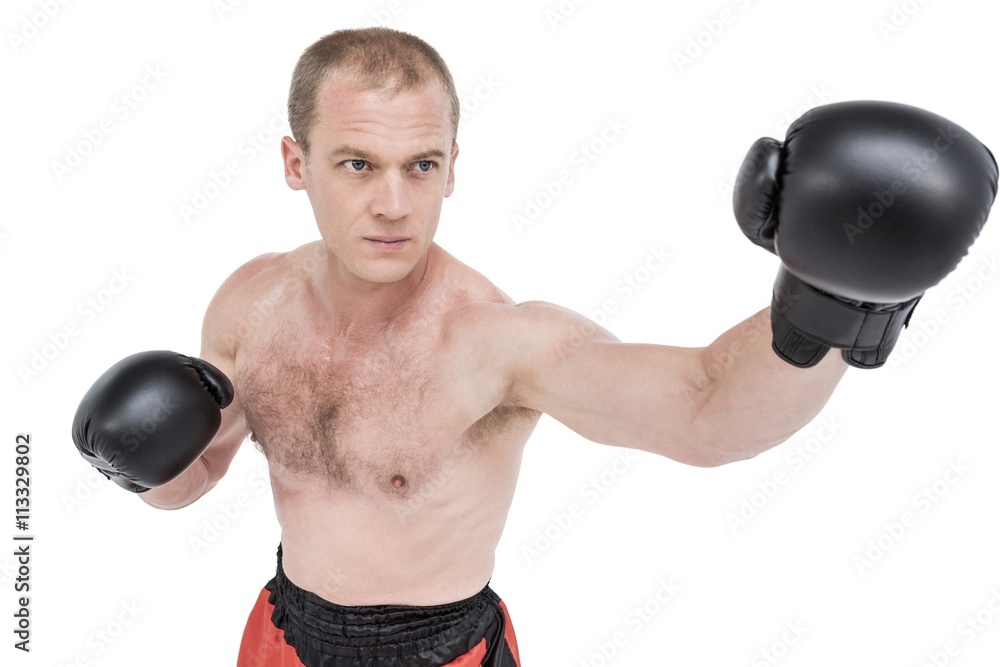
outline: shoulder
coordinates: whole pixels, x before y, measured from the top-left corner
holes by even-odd
[[[246,329],[254,318],[267,317],[287,295],[289,291],[299,289],[315,268],[323,253],[315,244],[309,243],[291,251],[266,253],[253,258],[243,264],[230,274],[218,289],[209,303],[203,322],[202,334],[203,344],[221,353],[232,355],[238,346],[242,329]]]
[[[553,366],[580,352],[584,353],[589,343],[620,342],[614,335],[579,313],[553,303],[535,300],[518,303],[476,271],[452,258],[454,264],[448,265],[444,280],[445,292],[457,293],[443,317],[443,327],[450,344],[482,363],[488,364],[504,374],[513,386],[519,379]]]
[[[449,305],[445,318],[445,326],[452,331],[473,335],[485,342],[513,337],[523,340],[538,340],[572,336],[614,338],[611,334],[585,317],[567,308],[548,302],[533,300],[518,303],[483,275],[455,258],[435,244],[434,248],[440,257],[441,272],[439,294],[446,294]]]
[[[538,409],[539,403],[532,400],[551,377],[568,377],[565,370],[589,365],[591,353],[606,344],[620,342],[616,337],[589,319],[569,309],[544,301],[531,301],[520,303],[477,302],[470,302],[455,310],[452,317],[451,338],[476,366],[489,368],[504,388],[503,404],[511,406]]]
[[[561,354],[584,341],[598,340],[610,342],[619,340],[605,329],[582,315],[559,305],[543,301],[509,302],[474,301],[465,304],[455,310],[453,316],[454,326],[488,344],[519,351],[523,357],[542,357],[548,353]]]
[[[452,304],[457,307],[473,302],[483,302],[513,304],[513,300],[497,286],[482,274],[453,256],[435,243],[431,247],[429,251],[433,256],[436,276],[437,293],[446,296]]]

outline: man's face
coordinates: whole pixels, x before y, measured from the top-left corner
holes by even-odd
[[[386,283],[398,281],[410,274],[430,246],[437,227],[444,197],[450,196],[454,187],[453,165],[459,150],[453,143],[447,98],[443,88],[436,82],[396,93],[363,89],[346,76],[329,78],[318,94],[316,121],[310,131],[310,153],[303,157],[300,146],[287,136],[282,143],[287,183],[294,189],[306,189],[326,248],[337,258],[340,269],[370,282]]]

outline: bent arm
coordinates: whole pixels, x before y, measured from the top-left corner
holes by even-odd
[[[239,391],[234,382],[235,397],[233,403],[223,410],[220,427],[209,446],[194,463],[180,475],[166,484],[138,494],[146,503],[159,509],[178,509],[191,504],[211,490],[224,475],[246,436],[245,421],[239,405]],[[224,373],[232,381],[235,374],[235,364],[234,359],[216,351],[211,344],[211,339],[203,342],[200,358],[210,363]]]
[[[206,451],[180,475],[165,485],[150,489],[137,495],[148,504],[159,509],[178,509],[193,503],[213,488],[225,473],[246,436],[243,415],[234,399],[234,403],[222,411],[222,419],[220,427]],[[232,367],[227,368],[224,361],[203,351],[200,357],[223,371],[228,377],[232,378]]]
[[[513,345],[510,390],[511,402],[543,411],[583,436],[598,443],[640,449],[696,466],[714,466],[751,457],[784,441],[811,420],[825,404],[847,367],[836,354],[811,369],[798,369],[781,361],[770,348],[769,310],[762,311],[726,332],[706,348],[624,343],[580,315],[551,304],[528,302],[512,308],[517,314],[509,320],[521,343]]]
[[[247,435],[247,430],[239,387],[236,381],[236,352],[240,343],[234,332],[239,328],[235,326],[241,315],[240,300],[244,298],[245,286],[260,271],[266,267],[269,256],[261,256],[242,266],[225,281],[214,296],[204,316],[200,357],[225,373],[234,387],[234,401],[223,410],[220,427],[209,446],[196,461],[179,476],[167,484],[138,494],[147,504],[160,509],[178,509],[191,504],[210,491],[223,477]]]

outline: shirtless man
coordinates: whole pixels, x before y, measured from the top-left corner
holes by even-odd
[[[74,436],[88,462],[156,508],[179,508],[194,502],[217,484],[248,434],[267,458],[281,535],[277,575],[262,592],[247,624],[238,665],[519,665],[517,646],[506,609],[488,585],[526,442],[543,412],[594,442],[645,450],[694,466],[716,466],[754,456],[784,441],[810,421],[824,405],[848,367],[882,364],[922,290],[884,268],[853,263],[840,279],[814,261],[791,255],[796,238],[790,230],[788,266],[840,300],[810,287],[782,269],[774,303],[701,349],[624,343],[578,314],[544,302],[515,303],[483,276],[433,243],[443,202],[456,185],[458,102],[448,69],[433,48],[408,34],[380,28],[332,33],[309,48],[296,66],[289,103],[292,134],[281,145],[287,184],[307,192],[322,238],[287,253],[263,254],[240,267],[218,290],[205,315],[200,360],[166,352],[134,355],[112,368],[83,399]],[[736,195],[737,217],[747,236],[774,250],[775,145],[752,148]],[[977,180],[935,197],[980,198],[970,218],[981,227],[992,200],[977,185],[995,183],[996,171],[970,140],[961,157]],[[821,194],[786,181],[782,195],[783,231]],[[888,214],[866,232],[867,252],[890,221]],[[259,326],[248,326],[248,313],[268,313]],[[922,275],[924,290],[943,276]],[[912,220],[908,200],[895,207]],[[932,169],[955,169],[942,158]]]

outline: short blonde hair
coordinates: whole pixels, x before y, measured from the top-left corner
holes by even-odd
[[[334,73],[344,73],[352,76],[364,88],[397,92],[421,86],[436,78],[442,85],[449,99],[453,144],[456,138],[460,112],[460,106],[453,79],[447,65],[435,49],[418,37],[404,32],[382,27],[339,30],[324,36],[305,50],[299,59],[294,70],[288,100],[288,117],[293,137],[307,155],[309,148],[308,134],[316,119],[316,104],[319,91],[323,83]]]

